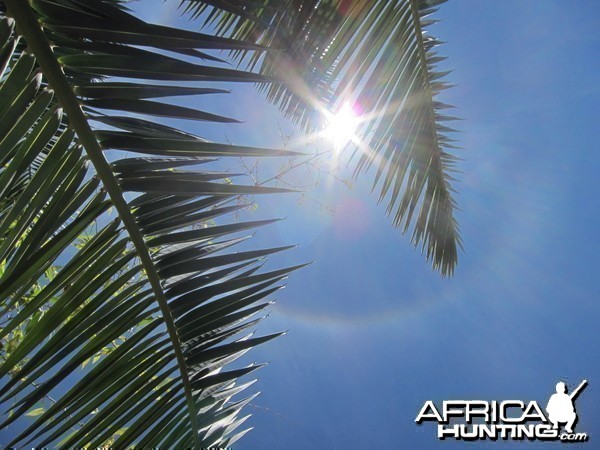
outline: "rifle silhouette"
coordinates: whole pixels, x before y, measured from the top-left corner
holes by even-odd
[[[587,384],[587,380],[585,378],[578,386],[569,396],[572,400],[574,399]]]

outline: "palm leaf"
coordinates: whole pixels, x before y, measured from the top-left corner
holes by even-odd
[[[456,159],[448,150],[456,148],[447,134],[454,131],[444,123],[455,119],[444,112],[449,106],[436,100],[437,93],[449,86],[441,80],[446,74],[435,69],[443,57],[438,56],[436,48],[441,42],[424,31],[436,21],[429,18],[445,0],[284,0],[253,2],[242,0],[182,0],[183,11],[211,26],[219,35],[246,40],[281,49],[263,56],[239,48],[232,51],[238,62],[250,68],[258,67],[263,75],[287,80],[282,84],[260,84],[270,101],[276,104],[287,116],[310,132],[321,129],[327,116],[325,110],[334,112],[346,102],[354,103],[362,112],[362,123],[357,133],[355,175],[374,168],[373,190],[378,189],[378,201],[385,201],[394,225],[405,233],[411,230],[413,245],[421,247],[428,260],[444,275],[453,274],[461,241],[454,213],[455,205],[450,184]]]
[[[123,117],[123,112],[221,122],[225,119],[209,113],[147,99],[180,95],[219,94],[225,91],[201,87],[183,88],[175,84],[154,85],[147,80],[264,81],[268,78],[250,72],[195,63],[192,59],[219,60],[199,49],[261,49],[256,44],[148,24],[129,14],[120,1],[92,0],[4,0],[0,2],[0,53],[3,68],[0,80],[0,199],[0,261],[4,269],[0,279],[0,298],[5,322],[0,338],[16,331],[42,308],[45,312],[1,365],[0,402],[12,408],[0,426],[5,427],[21,417],[58,386],[65,393],[7,445],[99,447],[114,438],[114,447],[226,447],[243,435],[239,410],[253,398],[233,399],[252,383],[238,385],[236,379],[262,367],[258,364],[226,369],[251,348],[278,335],[255,337],[249,331],[263,318],[257,316],[269,302],[264,299],[279,289],[282,280],[299,266],[265,272],[261,268],[264,257],[290,247],[237,251],[228,250],[246,240],[235,235],[273,221],[222,223],[212,227],[196,228],[197,222],[221,217],[238,208],[228,203],[239,194],[272,194],[282,189],[226,184],[221,179],[232,174],[197,170],[216,156],[286,156],[290,152],[212,143],[143,117]],[[76,379],[74,372],[99,351],[124,335],[128,339]],[[104,152],[125,150],[142,154],[109,163]],[[62,266],[54,278],[39,285],[45,270],[59,262]],[[72,244],[93,225],[99,229],[75,251]],[[185,60],[166,56],[164,50],[184,55]],[[125,77],[125,81],[113,82],[109,76]]]

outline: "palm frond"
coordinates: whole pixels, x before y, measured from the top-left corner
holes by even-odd
[[[457,158],[448,152],[456,147],[446,134],[456,131],[444,124],[455,119],[444,112],[449,106],[435,100],[439,92],[449,87],[442,79],[448,73],[439,71],[435,66],[445,58],[438,56],[436,48],[441,42],[424,31],[436,21],[429,18],[445,0],[287,0],[252,2],[245,1],[181,0],[183,11],[213,28],[218,35],[247,40],[282,50],[264,55],[250,54],[244,49],[233,49],[234,58],[249,68],[259,67],[263,75],[287,80],[282,84],[260,84],[270,101],[277,105],[287,116],[310,132],[321,129],[327,116],[323,110],[335,112],[346,102],[353,103],[362,113],[362,124],[357,134],[355,175],[374,168],[373,190],[378,189],[378,200],[387,202],[387,211],[395,225],[405,233],[412,230],[411,240],[443,275],[452,275],[456,264],[461,240],[454,214],[455,205],[450,184]]]
[[[90,0],[5,0],[0,3],[0,51],[3,73],[0,79],[0,122],[5,132],[0,137],[0,261],[0,302],[6,322],[0,332],[1,338],[17,330],[41,309],[44,313],[0,366],[0,403],[11,405],[0,426],[5,427],[21,417],[58,386],[67,391],[7,445],[98,447],[114,438],[113,447],[227,447],[241,436],[239,412],[253,397],[234,399],[252,383],[237,384],[237,379],[261,367],[259,363],[227,370],[227,366],[252,348],[279,335],[253,337],[251,330],[263,317],[255,318],[270,302],[266,298],[281,287],[279,283],[299,266],[264,272],[261,260],[288,247],[230,252],[246,238],[234,237],[245,230],[266,225],[274,221],[237,222],[202,228],[193,225],[235,211],[230,201],[240,194],[271,194],[282,189],[227,184],[220,181],[229,174],[197,170],[215,156],[264,156],[291,155],[283,151],[212,143],[146,118],[122,116],[131,113],[223,122],[217,115],[147,99],[178,95],[217,94],[223,90],[153,83],[149,80],[262,82],[268,79],[255,73],[190,62],[190,58],[216,60],[199,49],[261,49],[256,44],[148,24],[129,14],[120,1]],[[74,382],[74,372],[99,351],[125,335],[127,339]],[[125,150],[141,154],[109,163],[104,152]],[[75,251],[71,245],[93,225],[100,229]],[[58,262],[63,265],[52,280],[39,284],[45,271]],[[185,60],[164,55],[165,51],[184,54]],[[128,80],[113,81],[112,76]]]

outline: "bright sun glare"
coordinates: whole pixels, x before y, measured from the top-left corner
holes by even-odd
[[[354,138],[356,129],[359,123],[359,119],[358,115],[350,103],[346,103],[334,114],[328,114],[328,122],[323,135],[332,142],[337,149],[342,147]]]

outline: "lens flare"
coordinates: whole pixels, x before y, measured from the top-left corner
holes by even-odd
[[[334,144],[335,148],[339,149],[349,142],[355,139],[355,131],[359,124],[360,120],[359,116],[353,107],[350,103],[344,103],[336,113],[332,114],[328,114],[326,127],[323,133],[324,136]]]

